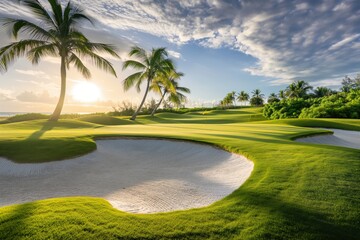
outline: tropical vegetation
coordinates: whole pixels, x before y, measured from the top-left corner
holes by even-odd
[[[360,118],[360,74],[353,79],[347,76],[346,76],[342,82],[342,86],[339,92],[333,90],[325,87],[318,87],[312,92],[308,92],[313,88],[307,83],[303,81],[297,81],[289,85],[284,92],[287,93],[280,99],[273,99],[274,95],[271,95],[268,100],[268,104],[264,108],[263,112],[265,117],[270,119],[293,118]]]

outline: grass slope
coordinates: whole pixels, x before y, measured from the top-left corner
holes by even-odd
[[[176,138],[204,142],[219,146],[230,151],[243,154],[256,163],[253,173],[245,184],[228,197],[206,208],[160,214],[138,215],[125,213],[112,208],[110,204],[103,199],[87,197],[78,197],[50,199],[24,204],[0,208],[0,239],[190,239],[356,239],[360,234],[360,184],[360,151],[345,148],[297,143],[290,140],[295,137],[326,131],[294,126],[296,121],[274,121],[250,122],[242,121],[241,116],[247,116],[249,109],[214,113],[209,125],[205,123],[208,115],[204,114],[160,115],[161,123],[157,122],[152,123],[148,117],[139,118],[138,124],[102,126],[76,121],[62,121],[47,129],[40,130],[48,123],[40,121],[34,121],[23,123],[4,124],[0,126],[0,154],[18,162],[35,162],[66,158],[64,152],[69,152],[73,155],[82,154],[71,152],[71,144],[62,146],[61,141],[75,144],[79,140],[83,145],[75,147],[85,153],[94,145],[93,138],[108,136],[139,136]],[[32,159],[22,152],[27,151],[21,144],[29,138],[43,148],[34,150]],[[297,123],[310,126],[333,127],[332,120],[319,120]],[[342,120],[340,126],[350,128],[360,125],[360,120]],[[215,118],[221,123],[228,122],[228,124],[215,124]],[[241,119],[237,123],[234,118]],[[13,152],[6,152],[12,148]],[[180,118],[184,119],[176,123]]]

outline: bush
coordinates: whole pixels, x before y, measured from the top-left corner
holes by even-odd
[[[263,115],[267,118],[272,119],[293,118],[298,118],[304,108],[310,107],[317,100],[313,99],[293,98],[289,98],[291,99],[284,99],[278,102],[268,103],[270,104],[265,105],[263,112]]]
[[[349,93],[342,92],[332,95],[314,99],[308,99],[298,98],[286,99],[276,102],[268,104],[264,107],[263,114],[266,118],[272,119],[291,118],[360,118],[360,90],[351,90]]]
[[[352,90],[348,93],[342,92],[331,96],[322,98],[320,104],[316,105],[312,105],[312,106],[303,110],[299,117],[302,118],[360,118],[360,90]]]
[[[108,115],[113,116],[130,116],[134,114],[137,108],[137,106],[132,104],[131,102],[126,101],[122,101],[117,107],[113,107],[114,112],[109,112]]]

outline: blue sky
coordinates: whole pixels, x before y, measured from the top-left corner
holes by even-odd
[[[96,27],[85,25],[82,30],[92,40],[115,44],[119,49],[122,60],[126,59],[130,47],[136,44],[148,49],[155,47],[167,47],[177,64],[179,70],[186,74],[181,83],[191,89],[189,105],[210,105],[220,100],[227,92],[244,90],[249,92],[258,87],[267,95],[284,88],[294,80],[301,79],[308,81],[314,86],[325,86],[338,89],[344,75],[354,75],[360,71],[360,1],[354,0],[293,1],[277,0],[270,1],[226,0],[184,0],[180,1],[164,0],[94,0],[90,1],[74,0],[72,2],[85,8],[87,13],[96,20]],[[17,61],[6,74],[0,74],[0,111],[51,111],[58,95],[59,87],[59,67],[56,59],[48,58],[43,60],[39,66],[33,67],[24,59]],[[142,96],[134,91],[124,92],[120,83],[131,71],[121,72],[122,61],[111,59],[119,75],[118,80],[94,68],[92,81],[101,88],[102,96],[98,102],[91,104],[78,103],[71,95],[71,88],[84,78],[74,70],[69,73],[68,97],[64,111],[68,112],[85,111],[105,111],[123,100],[138,102]],[[0,17],[31,18],[31,14],[11,0],[0,1]],[[3,29],[0,40],[1,47],[12,41]]]

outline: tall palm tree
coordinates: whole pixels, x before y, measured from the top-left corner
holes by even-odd
[[[92,77],[90,71],[83,63],[81,58],[90,59],[95,66],[116,76],[116,73],[111,63],[94,52],[104,52],[116,57],[120,57],[115,53],[115,47],[106,44],[90,42],[78,29],[79,24],[84,21],[92,22],[90,18],[84,14],[83,10],[77,6],[72,5],[70,1],[63,7],[60,0],[48,0],[51,7],[50,11],[45,8],[38,0],[18,0],[25,6],[36,16],[38,21],[31,22],[23,19],[7,19],[5,25],[10,28],[12,36],[17,39],[19,33],[23,32],[27,34],[28,38],[12,43],[0,49],[0,70],[6,71],[9,65],[18,58],[26,55],[29,60],[34,64],[38,64],[41,59],[46,56],[53,56],[61,58],[61,88],[59,100],[55,109],[49,120],[56,121],[58,120],[62,110],[65,98],[66,90],[66,77],[68,68],[72,65],[86,78]]]
[[[249,94],[244,91],[242,91],[238,94],[237,99],[239,102],[245,102],[249,100]]]
[[[250,100],[251,105],[258,106],[264,105],[263,104],[264,102],[263,97],[264,99],[264,94],[262,94],[260,89],[254,89],[256,90],[252,91],[252,98]]]
[[[139,71],[127,77],[123,82],[124,91],[128,90],[135,85],[139,93],[142,82],[146,81],[146,87],[144,95],[142,101],[137,110],[130,119],[135,120],[141,109],[145,101],[150,88],[152,82],[155,78],[161,74],[165,74],[170,71],[174,69],[174,65],[172,61],[167,58],[168,54],[165,48],[160,48],[154,49],[153,48],[151,52],[147,52],[143,49],[139,47],[133,47],[129,53],[129,57],[133,56],[137,58],[136,60],[128,60],[123,63],[123,70],[130,67]]]
[[[166,74],[159,74],[153,81],[149,89],[161,95],[161,99],[153,110],[151,114],[152,117],[160,106],[166,95],[171,92],[172,93],[176,94],[176,87],[180,88],[179,87],[177,82],[184,74],[180,72],[177,72],[173,70],[169,71],[171,72],[166,72]],[[185,92],[190,91],[188,88]]]
[[[287,96],[289,96],[291,98],[297,97],[298,98],[302,98],[307,96],[307,92],[312,89],[312,86],[308,85],[310,84],[302,80],[298,80],[289,85],[286,90]]]

